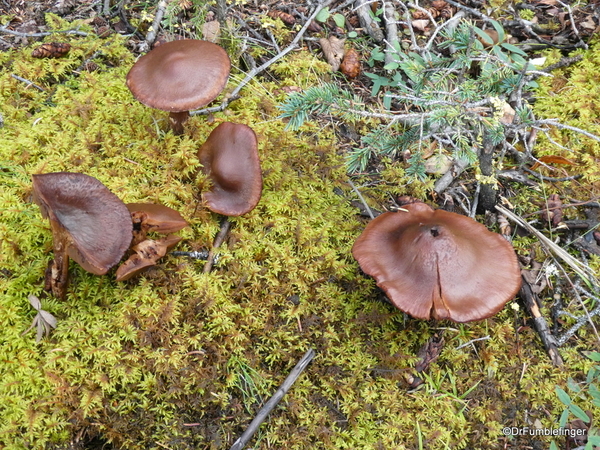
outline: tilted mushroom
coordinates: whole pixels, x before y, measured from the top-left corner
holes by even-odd
[[[47,283],[55,296],[61,298],[65,298],[68,281],[68,261],[70,256],[87,271],[99,275],[103,275],[120,260],[128,248],[132,238],[132,223],[129,211],[123,202],[98,180],[90,176],[79,173],[58,172],[33,175],[33,199],[39,206],[43,216],[49,218],[53,235],[54,258],[47,273]]]
[[[251,128],[243,124],[223,122],[213,130],[206,141],[199,149],[198,156],[203,172],[210,178],[212,185],[209,191],[203,193],[203,197],[211,211],[230,216],[239,216],[252,210],[259,202],[262,192],[262,177],[258,149],[257,136]]]
[[[188,224],[178,211],[161,204],[143,203],[130,203],[126,205],[131,214],[133,225],[133,240],[131,244],[132,247],[145,240],[148,232],[156,232],[162,234],[174,233],[186,227]]]
[[[466,322],[488,318],[502,309],[504,305],[516,295],[521,285],[521,276],[516,254],[511,244],[500,235],[489,231],[485,226],[465,216],[441,210],[434,210],[422,202],[403,206],[408,212],[401,211],[384,213],[370,222],[355,243],[352,252],[364,272],[374,277],[378,286],[382,288],[395,306],[414,317],[422,319],[449,319],[456,322]]]
[[[207,105],[219,95],[226,85],[231,65],[228,55],[222,47],[207,41],[188,39],[162,44],[141,57],[133,66],[127,75],[126,84],[136,99],[142,103],[153,108],[169,112],[171,126],[175,134],[183,134],[183,124],[189,119],[189,111]]]

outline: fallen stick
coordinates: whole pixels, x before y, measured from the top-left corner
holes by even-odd
[[[160,0],[157,7],[157,11],[154,18],[153,22],[145,38],[145,45],[143,50],[145,51],[149,50],[152,46],[156,39],[157,35],[160,25],[165,13],[168,6],[169,0]]]
[[[558,351],[558,344],[556,339],[549,329],[547,322],[543,316],[537,304],[535,296],[529,283],[523,278],[522,286],[520,291],[520,295],[526,308],[533,320],[535,328],[554,366],[561,366],[563,361]]]
[[[245,431],[235,442],[230,448],[230,450],[242,450],[270,413],[289,390],[299,376],[313,359],[315,355],[315,351],[313,349],[309,349],[297,364],[275,393],[261,409]]]

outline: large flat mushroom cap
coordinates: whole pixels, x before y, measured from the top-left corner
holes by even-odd
[[[369,223],[353,247],[353,254],[364,272],[373,276],[395,306],[416,318],[427,319],[449,319],[459,323],[487,318],[495,314],[516,295],[521,285],[520,268],[512,245],[497,233],[490,232],[486,227],[467,217],[441,210],[434,210],[422,202],[403,206],[409,212],[384,213]]]
[[[98,180],[90,176],[79,173],[59,172],[33,175],[33,184],[34,200],[40,207],[44,216],[49,218],[54,233],[66,231],[69,237],[68,255],[88,271],[98,275],[103,275],[122,258],[132,239],[132,223],[129,211],[123,202]]]
[[[133,66],[126,77],[126,83],[136,99],[146,105],[161,110],[171,112],[183,112],[202,107],[213,101],[220,93],[226,85],[230,70],[230,61],[228,55],[222,47],[207,41],[190,39],[169,42],[161,45],[144,55]]]
[[[258,151],[258,144],[256,135],[250,127],[239,123],[223,122],[212,131],[207,140],[199,149],[198,156],[203,172],[212,180],[212,188],[207,192],[203,193],[203,197],[211,211],[230,216],[238,216],[246,213],[253,209],[259,201],[262,193],[262,176]]]

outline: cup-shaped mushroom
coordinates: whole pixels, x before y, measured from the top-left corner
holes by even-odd
[[[239,216],[252,210],[259,202],[262,192],[262,177],[256,135],[252,129],[246,125],[228,122],[223,122],[213,130],[206,141],[199,149],[198,156],[203,171],[211,181],[212,185],[209,191],[203,193],[203,197],[211,211],[228,216]]]
[[[353,246],[353,254],[364,272],[374,277],[377,283],[396,307],[416,318],[425,319],[447,319],[457,322],[466,322],[488,318],[500,311],[506,303],[516,295],[521,285],[520,270],[516,254],[511,244],[500,235],[489,231],[485,226],[468,217],[442,210],[434,210],[422,202],[402,206],[409,212],[401,211],[384,213],[370,222]]]
[[[71,257],[87,271],[99,275],[103,275],[122,258],[132,239],[132,223],[129,211],[123,202],[98,180],[90,176],[79,173],[59,172],[33,175],[33,198],[40,208],[44,217],[49,217],[53,235],[54,258],[48,276],[48,281],[54,295],[60,298],[64,298],[68,281],[68,258]]]
[[[226,85],[230,70],[230,59],[222,47],[208,41],[188,39],[162,44],[141,57],[132,67],[127,76],[126,83],[135,98],[142,103],[153,108],[169,112],[171,127],[176,134],[182,134],[184,124],[189,117],[189,111],[207,105],[219,95]]]
[[[147,232],[154,232],[162,234],[174,233],[186,227],[188,224],[178,211],[164,205],[148,203],[130,203],[126,205],[131,214],[133,223],[133,241],[130,246],[134,246],[146,239]]]

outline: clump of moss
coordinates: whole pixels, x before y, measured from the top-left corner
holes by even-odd
[[[485,322],[463,325],[428,323],[408,318],[382,301],[373,281],[361,275],[349,249],[364,226],[349,202],[351,192],[332,128],[306,127],[296,136],[271,114],[281,85],[303,85],[322,76],[319,70],[298,74],[278,67],[279,83],[255,82],[211,124],[203,116],[190,119],[186,136],[176,138],[168,130],[166,113],[147,108],[133,100],[123,81],[133,61],[119,36],[103,40],[90,36],[68,38],[75,51],[61,61],[33,60],[29,48],[1,55],[0,89],[5,125],[0,131],[0,210],[0,307],[3,324],[0,334],[0,444],[9,448],[82,448],[93,439],[122,449],[165,448],[227,449],[249,422],[262,400],[274,391],[307,348],[315,348],[317,357],[261,429],[257,448],[415,449],[420,440],[428,448],[492,448],[499,442],[501,426],[525,426],[523,410],[546,426],[553,424],[560,408],[553,387],[589,363],[568,351],[569,370],[552,368],[530,328],[520,329],[523,319],[509,308]],[[199,200],[196,150],[216,124],[225,119],[252,125],[259,138],[265,185],[262,200],[253,212],[231,220],[233,226],[214,271],[204,275],[201,262],[170,256],[141,278],[117,284],[111,276],[97,277],[74,265],[66,302],[43,295],[43,274],[52,252],[50,228],[31,201],[31,174],[61,170],[84,172],[97,178],[125,201],[159,202],[178,210],[191,223],[179,248],[209,248],[221,219],[203,208]],[[439,327],[446,327],[447,345],[420,391],[407,393],[406,382],[418,350]],[[32,293],[42,299],[43,308],[58,317],[58,327],[38,345],[31,336],[20,336],[34,317],[26,297]],[[101,50],[100,71],[74,73],[84,57]],[[40,92],[10,77],[13,72],[45,88]],[[313,67],[312,56],[302,53],[290,61]],[[472,339],[486,336],[490,338],[461,348]],[[391,167],[390,180],[402,169]],[[425,187],[415,185],[414,192],[425,192]]]

